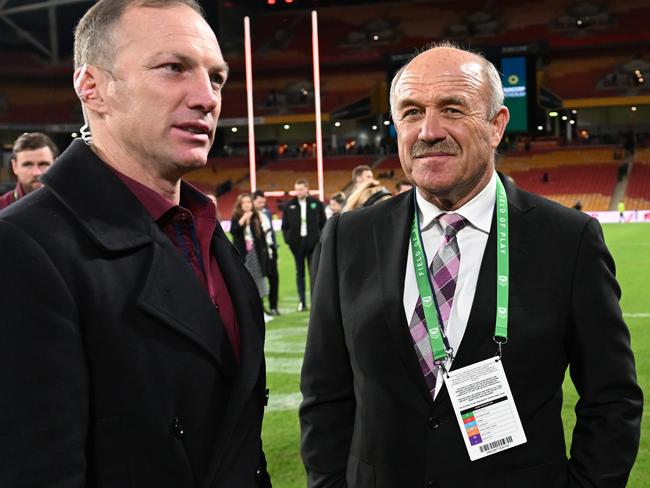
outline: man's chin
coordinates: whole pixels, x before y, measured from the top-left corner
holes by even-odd
[[[31,193],[31,192],[43,187],[43,184],[39,182],[35,182],[26,187],[27,189],[27,193]]]

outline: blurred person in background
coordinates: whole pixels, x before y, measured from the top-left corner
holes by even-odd
[[[40,178],[52,165],[59,152],[57,147],[47,135],[39,132],[23,133],[13,144],[11,161],[12,169],[17,179],[16,188],[0,196],[0,210],[8,206],[28,194],[42,186]]]
[[[412,189],[412,183],[407,180],[399,180],[395,186],[396,190],[396,194],[400,194],[401,193],[406,192]]]
[[[273,217],[271,212],[266,206],[266,198],[264,192],[260,190],[256,190],[253,194],[253,204],[255,209],[259,214],[263,232],[264,232],[269,258],[267,269],[267,275],[269,282],[269,309],[268,314],[274,316],[280,315],[278,307],[279,286],[278,261],[278,246],[275,233],[273,226]]]
[[[269,287],[266,279],[269,260],[267,242],[261,219],[260,213],[255,209],[251,194],[247,193],[242,193],[237,196],[232,215],[230,232],[233,239],[233,244],[238,251],[240,255],[257,286],[260,298],[267,296],[269,291]]]
[[[328,219],[342,211],[344,206],[346,202],[346,197],[344,192],[337,192],[330,197],[329,204],[325,209],[326,215]]]
[[[195,0],[100,0],[92,5],[75,28],[73,84],[88,124],[42,178],[44,186],[0,213],[0,308],[2,312],[0,350],[0,460],[0,487],[61,487],[252,488],[270,485],[261,442],[261,430],[266,394],[263,311],[257,288],[216,219],[216,208],[205,195],[181,179],[190,171],[204,167],[214,141],[228,67],[200,6]]]
[[[296,272],[296,282],[299,301],[298,311],[307,311],[305,275],[305,261],[308,269],[311,265],[311,259],[313,251],[319,241],[322,229],[326,221],[326,217],[323,204],[317,199],[309,195],[309,186],[307,180],[299,177],[294,184],[295,197],[286,203],[283,211],[282,230],[284,239],[290,248],[295,260]]]
[[[363,183],[349,196],[343,209],[343,213],[360,208],[370,206],[393,196],[378,180],[368,180]]]
[[[373,172],[370,166],[366,165],[357,165],[352,171],[352,179],[353,185],[350,191],[352,193],[363,183],[373,179]]]

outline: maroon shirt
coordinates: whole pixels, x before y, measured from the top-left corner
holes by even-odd
[[[8,192],[0,196],[0,211],[16,201],[25,195],[19,182],[15,189]]]
[[[193,271],[199,282],[208,293],[216,307],[223,322],[237,362],[239,361],[240,343],[238,327],[233,304],[211,244],[212,237],[217,223],[216,209],[212,201],[191,185],[181,181],[180,205],[176,205],[155,191],[123,174],[109,166],[126,186],[139,200],[160,228],[172,242]]]

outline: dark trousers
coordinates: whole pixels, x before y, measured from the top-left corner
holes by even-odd
[[[269,262],[268,272],[269,286],[269,306],[272,311],[278,308],[279,279],[278,271],[277,262],[278,257],[276,249],[272,249],[272,255]]]
[[[305,290],[305,259],[307,262],[307,267],[310,268],[312,255],[314,248],[307,249],[305,245],[305,238],[301,238],[300,245],[291,249],[294,256],[296,267],[296,281],[297,289],[300,301],[303,305],[306,305]]]

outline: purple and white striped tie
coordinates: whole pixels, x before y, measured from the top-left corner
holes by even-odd
[[[460,252],[456,237],[457,233],[467,225],[467,221],[461,216],[457,214],[440,214],[438,220],[443,229],[444,239],[433,260],[431,266],[433,289],[441,316],[443,330],[446,331],[452,307],[460,263]],[[433,363],[433,356],[427,330],[424,321],[424,311],[419,297],[409,327],[420,366],[431,395],[434,399],[436,384],[437,369]]]

